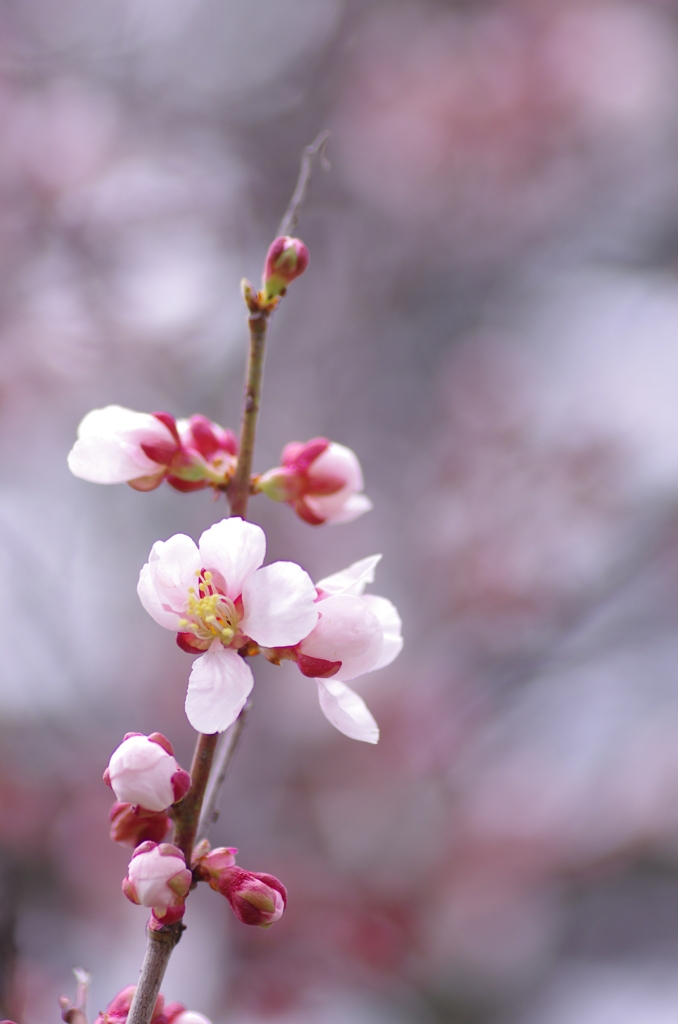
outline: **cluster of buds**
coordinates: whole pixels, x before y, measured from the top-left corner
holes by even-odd
[[[114,792],[117,799],[110,812],[112,840],[134,848],[145,841],[162,842],[171,824],[166,810],[184,797],[191,785],[190,775],[179,766],[173,755],[173,749],[166,737],[157,732],[147,736],[137,733],[127,733],[121,745],[114,752],[104,773],[104,781]]]
[[[237,463],[238,440],[235,434],[199,415],[177,421],[167,412],[142,413],[114,405],[88,412],[78,427],[78,438],[68,457],[69,468],[76,476],[94,483],[109,484],[125,482],[138,491],[149,491],[156,488],[165,480],[176,490],[188,492],[210,487],[221,490],[228,486]]]
[[[319,436],[305,443],[293,442],[287,445],[282,452],[281,465],[254,479],[253,490],[265,494],[273,500],[289,504],[304,521],[312,525],[320,525],[327,522],[336,524],[350,522],[372,508],[370,500],[363,494],[363,476],[359,461],[353,450]]]
[[[91,482],[106,484],[125,482],[138,491],[152,491],[165,480],[176,490],[190,492],[210,487],[218,491],[227,491],[237,464],[238,442],[236,435],[199,415],[176,421],[166,412],[140,413],[117,405],[88,412],[78,427],[78,438],[69,455],[69,466],[74,475]],[[347,523],[371,509],[372,503],[363,493],[363,475],[359,460],[350,448],[323,438],[315,438],[305,443],[292,442],[283,449],[280,466],[252,478],[252,494],[262,493],[275,501],[288,503],[304,521],[313,525]]]
[[[159,993],[154,1006],[150,1024],[211,1024],[207,1017],[197,1012],[187,1010],[180,1002],[166,1004],[163,995]],[[118,993],[110,1003],[105,1011],[100,1013],[93,1024],[126,1024],[136,989],[136,985],[129,985]]]
[[[283,915],[287,901],[287,893],[284,885],[274,875],[247,871],[237,866],[235,860],[237,849],[224,847],[211,850],[207,840],[203,840],[194,850],[193,867],[195,877],[209,883],[210,887],[227,899],[235,915],[242,923],[267,929]]]

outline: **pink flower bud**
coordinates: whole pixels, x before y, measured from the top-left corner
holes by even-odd
[[[113,841],[133,849],[146,841],[161,843],[167,834],[171,823],[170,818],[163,812],[150,812],[141,807],[125,803],[115,802],[112,807],[109,816],[111,823],[110,836]]]
[[[95,483],[127,482],[136,490],[145,491],[156,489],[164,479],[179,491],[192,491],[211,486],[224,487],[229,481],[235,465],[238,443],[234,434],[201,416],[177,421],[167,412],[141,413],[114,405],[87,413],[78,429],[78,438],[68,457],[69,466],[74,475]]]
[[[373,507],[368,498],[362,494],[363,478],[359,460],[351,449],[323,438],[315,438],[305,444],[297,442],[288,444],[282,454],[282,466],[271,470],[257,479],[255,488],[277,501],[283,501],[291,505],[302,519],[312,525],[349,522]]]
[[[269,248],[266,259],[263,276],[263,287],[265,299],[270,299],[284,294],[289,283],[304,272],[309,262],[309,255],[307,247],[301,240],[287,236],[280,236],[273,241]]]
[[[123,891],[130,901],[152,909],[153,917],[149,926],[154,927],[174,923],[182,918],[185,907],[184,902],[192,882],[192,872],[186,868],[184,855],[177,847],[165,843],[158,845],[153,842],[144,842],[135,852],[128,866],[128,874],[122,884]]]
[[[172,753],[171,745],[161,734],[155,733],[150,736],[139,734],[128,734],[122,743],[112,755],[103,779],[113,790],[119,802],[142,807],[146,810],[156,812],[163,811],[174,803],[183,798],[190,787],[191,781],[187,772],[180,768]]]
[[[126,1024],[128,1016],[136,989],[136,985],[129,985],[119,992],[109,1004],[106,1010],[97,1017],[94,1024]],[[150,1024],[170,1024],[164,1008],[165,1004],[164,998],[160,993],[156,1000]]]
[[[272,875],[246,871],[234,865],[236,848],[218,848],[199,857],[196,868],[201,877],[208,882],[212,888],[227,898],[236,916],[242,923],[267,928],[282,916],[287,900],[287,893],[283,884]]]

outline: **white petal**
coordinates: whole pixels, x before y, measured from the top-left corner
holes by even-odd
[[[325,680],[317,679],[319,701],[322,712],[331,724],[349,738],[375,744],[379,738],[379,727],[364,702],[354,691],[335,678]]]
[[[396,607],[386,598],[375,595],[366,595],[361,599],[375,614],[379,620],[382,627],[384,640],[380,656],[373,670],[382,668],[392,663],[403,648],[403,641],[401,633],[402,623]]]
[[[148,613],[163,627],[174,630],[178,630],[178,620],[183,616],[187,601],[189,587],[196,585],[196,572],[201,568],[200,557],[196,546],[192,539],[182,534],[177,534],[165,541],[159,541],[154,544],[149,557],[149,562],[144,565],[140,574],[137,591],[142,604]]]
[[[349,497],[340,508],[327,517],[327,522],[331,525],[335,525],[347,523],[353,521],[373,508],[373,504],[369,498],[363,494],[356,494]],[[307,502],[311,500],[317,500],[306,498]]]
[[[383,644],[383,634],[378,618],[367,606],[362,598],[349,595],[337,595],[318,602],[316,606],[320,614],[315,628],[301,643],[299,648],[305,655],[333,662],[341,661],[342,665],[335,678],[349,680],[371,671],[379,659]]]
[[[225,731],[237,718],[253,687],[253,676],[248,663],[233,650],[225,649],[219,641],[214,641],[208,650],[194,662],[190,676],[185,708],[189,722],[197,731],[208,734]]]
[[[91,482],[107,484],[119,483],[155,473],[165,468],[144,454],[140,446],[144,443],[173,441],[172,435],[166,426],[150,414],[134,412],[116,405],[88,412],[78,427],[78,438],[68,457],[68,466],[75,475]]]
[[[226,595],[234,600],[242,594],[245,580],[262,565],[266,550],[266,538],[263,530],[255,524],[244,521],[238,517],[232,517],[215,524],[203,533],[199,541],[199,548],[203,566],[220,574],[224,582]]]
[[[162,811],[174,802],[172,779],[178,768],[175,758],[167,753],[160,745],[149,740],[147,736],[133,736],[125,740],[113,753],[109,762],[109,771],[111,787],[118,801],[140,806],[151,811]]]
[[[276,562],[257,570],[246,582],[242,592],[244,616],[240,626],[243,633],[265,647],[293,646],[309,634],[317,621],[316,589],[307,573],[297,564],[290,562]]]
[[[316,585],[318,590],[329,595],[347,594],[356,595],[362,594],[366,585],[374,581],[374,569],[383,556],[379,554],[365,558],[354,563],[342,570],[319,581]]]
[[[331,442],[325,451],[312,462],[308,473],[309,481],[313,483],[314,478],[335,477],[344,481],[342,492],[355,493],[362,490],[364,485],[360,463],[355,453],[349,448],[335,442]]]

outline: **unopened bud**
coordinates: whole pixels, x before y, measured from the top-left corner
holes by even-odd
[[[218,848],[199,857],[196,868],[201,877],[208,882],[212,888],[227,898],[236,916],[242,923],[267,928],[282,916],[287,902],[287,893],[283,884],[272,875],[247,871],[235,866],[235,848]]]
[[[155,812],[163,811],[183,797],[190,787],[191,782],[189,774],[179,767],[168,740],[158,732],[147,736],[140,734],[128,734],[121,745],[114,751],[104,775],[104,780],[113,790],[119,802],[131,804]]]
[[[368,498],[362,493],[363,477],[359,461],[353,450],[319,436],[305,443],[293,442],[286,446],[282,454],[282,465],[255,479],[254,486],[255,491],[264,493],[274,500],[287,502],[304,521],[314,525],[349,522],[373,507]]]
[[[170,844],[145,842],[136,850],[128,867],[128,874],[122,884],[123,891],[130,901],[152,909],[153,916],[150,923],[151,928],[177,922],[183,917],[186,897],[192,881],[192,872],[186,868],[184,855],[178,848]]]
[[[301,240],[287,236],[279,236],[272,243],[267,254],[263,276],[263,289],[265,298],[270,299],[283,294],[291,281],[302,274],[308,266],[309,260],[309,255],[307,247]]]
[[[119,992],[109,1004],[106,1010],[97,1017],[94,1024],[126,1024],[136,989],[136,985],[129,985]],[[160,994],[156,999],[150,1024],[167,1024],[168,1020],[166,1014],[164,997]]]
[[[161,843],[167,834],[171,823],[170,819],[164,811],[158,812],[148,811],[141,807],[127,803],[115,802],[112,807],[109,816],[111,823],[110,836],[113,841],[134,849],[142,843],[146,841]]]

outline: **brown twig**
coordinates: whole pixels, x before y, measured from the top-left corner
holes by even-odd
[[[240,448],[235,473],[228,490],[229,503],[232,515],[245,518],[250,491],[250,480],[262,386],[264,357],[269,315],[266,310],[251,313],[248,319],[250,338],[240,433]]]
[[[127,1024],[149,1024],[171,954],[180,939],[184,926],[180,923],[157,930],[147,929],[147,944],[141,972],[127,1020]]]
[[[324,170],[329,170],[330,166],[326,156],[326,150],[331,134],[329,130],[325,129],[303,150],[299,175],[295,189],[287,209],[281,221],[277,232],[278,236],[287,236],[293,233],[297,225],[302,206],[305,201],[313,169],[314,163],[317,158]]]
[[[66,996],[59,997],[58,1002],[62,1012],[62,1020],[68,1024],[87,1024],[87,1003],[91,979],[89,973],[82,968],[74,968],[73,972],[77,982],[75,1002],[74,1003]]]

